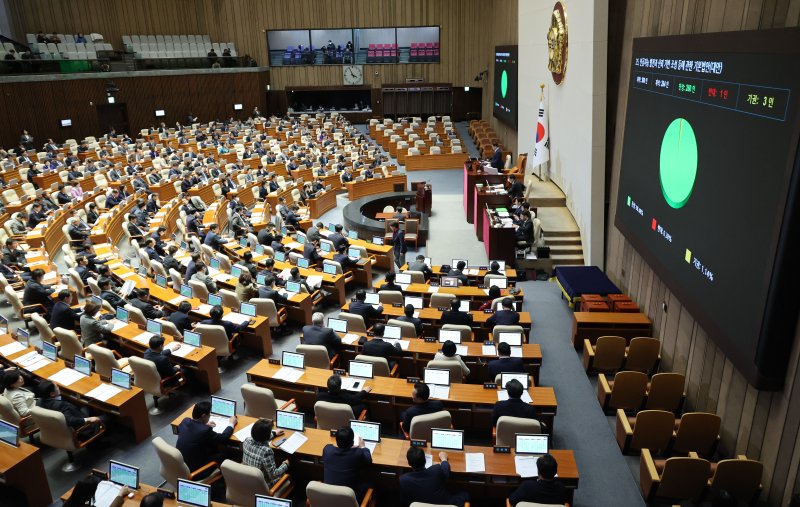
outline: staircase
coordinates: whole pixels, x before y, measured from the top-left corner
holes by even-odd
[[[534,177],[530,177],[527,185],[533,185],[529,198],[532,207],[538,208],[537,217],[541,220],[545,243],[550,249],[550,255],[554,266],[563,265],[584,265],[584,261],[580,231],[571,213],[566,206],[566,198],[562,191],[552,182],[543,182]]]

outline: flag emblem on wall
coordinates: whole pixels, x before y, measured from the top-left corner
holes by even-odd
[[[545,105],[543,93],[540,103],[537,123],[535,144],[532,165],[536,166],[549,161],[549,136],[548,117]]]

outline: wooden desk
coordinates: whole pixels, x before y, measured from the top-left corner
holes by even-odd
[[[461,169],[468,158],[468,153],[443,153],[441,154],[429,154],[423,155],[407,156],[405,160],[405,171],[411,171],[430,170]]]
[[[493,207],[505,207],[509,205],[509,198],[508,194],[502,193],[502,194],[486,192],[483,188],[475,187],[474,194],[474,212],[473,223],[477,237],[479,241],[484,241],[484,236],[486,217],[486,206]]]
[[[174,185],[174,181],[178,181],[177,177],[167,180],[162,180],[158,185],[149,185],[150,191],[157,194],[160,202],[163,204],[171,200],[177,196],[177,192]]]
[[[5,444],[0,444],[0,477],[6,485],[23,493],[28,507],[46,507],[52,503],[50,488],[39,448],[21,441],[19,447],[14,448]]]
[[[188,194],[191,196],[196,196],[200,197],[203,202],[207,204],[213,202],[216,198],[213,188],[213,184],[217,183],[219,180],[213,180],[199,187],[194,187],[190,188]]]
[[[513,226],[507,227],[494,227],[490,226],[489,210],[482,208],[483,219],[482,220],[484,247],[488,258],[504,260],[507,266],[515,265],[516,261],[516,230]]]
[[[102,401],[84,396],[89,392],[104,383],[98,374],[93,374],[67,386],[58,384],[63,396],[69,399],[78,406],[88,406],[114,416],[118,421],[132,430],[134,438],[137,443],[147,439],[151,434],[150,421],[143,391],[134,385],[130,390],[123,390],[106,401]],[[59,359],[54,362],[30,373],[41,380],[45,380],[66,367],[63,360]],[[14,361],[28,353],[34,351],[34,347],[27,347],[25,350],[2,357],[3,362],[24,369]],[[8,344],[15,340],[8,334],[0,336],[0,346]]]
[[[610,335],[625,337],[628,342],[634,337],[641,336],[648,337],[652,336],[652,322],[644,313],[622,312],[573,312],[573,344],[576,349],[581,349],[585,339],[589,339],[593,345],[599,336]]]
[[[356,283],[361,284],[367,287],[367,289],[371,289],[373,285],[372,278],[372,259],[366,258],[362,258],[350,269],[353,275],[353,279]],[[333,260],[334,252],[322,252],[320,255],[325,259],[329,260]],[[290,237],[284,237],[282,243],[286,246],[292,243],[295,243],[294,239]],[[299,246],[294,247],[293,251],[303,254],[303,245],[298,243]],[[352,245],[355,244],[354,240],[350,240]]]
[[[157,492],[157,488],[153,486],[142,483],[139,483],[139,490],[135,490],[133,498],[126,498],[121,507],[138,507],[144,497],[151,493]],[[180,507],[176,499],[171,499],[163,498],[163,507]],[[213,501],[209,503],[211,507],[235,507],[228,504]],[[62,501],[66,501],[70,496],[72,492],[72,488],[59,497]]]
[[[463,286],[455,287],[431,286],[430,283],[413,283],[408,285],[404,291],[404,295],[423,297],[428,305],[432,293],[454,294],[460,299],[468,299],[472,301],[485,301],[489,299],[488,293],[488,289],[484,289],[477,286]],[[520,292],[512,296],[507,289],[501,289],[501,297],[513,297],[518,301],[524,301],[524,291],[520,289]],[[385,282],[381,281],[376,284],[376,290],[380,290]]]
[[[479,172],[473,168],[468,160],[464,165],[464,183],[463,187],[464,195],[464,208],[466,217],[468,223],[474,223],[475,218],[474,209],[474,191],[476,183],[491,184],[505,183],[507,176],[503,174],[499,174],[495,171],[494,173]]]
[[[306,204],[308,206],[310,217],[316,219],[337,206],[336,192],[332,190],[323,193],[312,199],[308,199]]]
[[[59,174],[59,170],[50,170],[37,175],[32,178],[38,187],[44,190],[50,190],[51,185],[54,183],[62,183]],[[65,168],[61,170],[67,170]]]
[[[313,414],[318,390],[327,388],[327,380],[333,372],[329,370],[306,367],[303,376],[295,383],[291,383],[271,377],[282,367],[270,364],[267,360],[261,360],[247,372],[248,381],[272,389],[278,399],[295,399],[299,410],[303,412]],[[472,384],[451,384],[450,389],[449,400],[441,400],[452,415],[454,427],[486,436],[490,435],[492,409],[497,400],[497,391],[484,389],[482,385]],[[403,412],[412,404],[411,397],[413,385],[401,378],[378,377],[365,382],[372,390],[364,401],[369,407],[371,420],[381,422],[391,428],[397,428]],[[528,390],[537,411],[537,417],[552,431],[554,418],[557,410],[556,396],[552,387],[533,387]]]
[[[405,174],[375,179],[374,178],[356,182],[350,182],[343,184],[348,192],[348,199],[351,201],[365,196],[384,193],[399,192],[405,191],[407,187],[407,179]]]
[[[485,277],[489,270],[487,269],[490,267],[488,262],[486,266],[479,266],[477,274],[466,274],[470,280],[474,280],[482,285]],[[506,266],[504,275],[511,281],[516,281],[517,273],[516,269]],[[434,265],[429,267],[431,268],[432,276],[437,277],[441,277],[446,276],[446,273],[442,273],[441,269],[441,265]],[[401,270],[408,270],[408,263],[402,266]],[[495,260],[494,258],[489,260]]]

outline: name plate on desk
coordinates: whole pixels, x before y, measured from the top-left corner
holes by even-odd
[[[497,383],[493,382],[486,382],[483,384],[483,388],[486,389],[496,390],[497,388]]]
[[[486,309],[482,311],[484,312],[482,313],[489,314],[493,314],[494,312],[494,310],[490,309]]]
[[[269,364],[276,365],[280,365],[281,363],[280,359],[273,359],[271,358],[267,361],[269,361]]]
[[[410,383],[415,384],[420,382],[420,378],[418,377],[407,377],[407,383]]]
[[[478,270],[488,270],[488,266],[478,266]]]
[[[510,454],[511,448],[510,446],[494,446],[493,449],[494,453],[503,453]]]
[[[392,303],[392,307],[398,308],[402,308],[403,306],[403,304],[401,303]]]
[[[433,343],[437,341],[437,338],[433,337],[424,337],[424,341],[428,343]]]
[[[337,368],[335,368],[334,367],[333,372],[335,375],[344,376],[346,375],[346,370]]]
[[[443,312],[448,310],[448,308],[444,307],[439,307],[437,308],[438,310]]]
[[[410,446],[413,447],[422,447],[422,448],[426,447],[427,442],[426,440],[412,439],[410,441]]]
[[[431,282],[429,285],[429,286],[434,287],[438,287],[440,284],[439,283]]]

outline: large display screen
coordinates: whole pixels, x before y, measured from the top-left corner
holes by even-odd
[[[800,31],[794,29],[638,39],[634,41],[615,224],[744,375],[757,387],[775,389],[782,384],[797,319],[797,298],[791,298],[789,280],[798,281],[793,264],[797,264],[797,206],[798,96],[800,92]]]
[[[517,106],[518,102],[517,89],[518,61],[518,46],[498,46],[495,47],[494,70],[493,115],[502,122],[515,128],[517,127]]]

